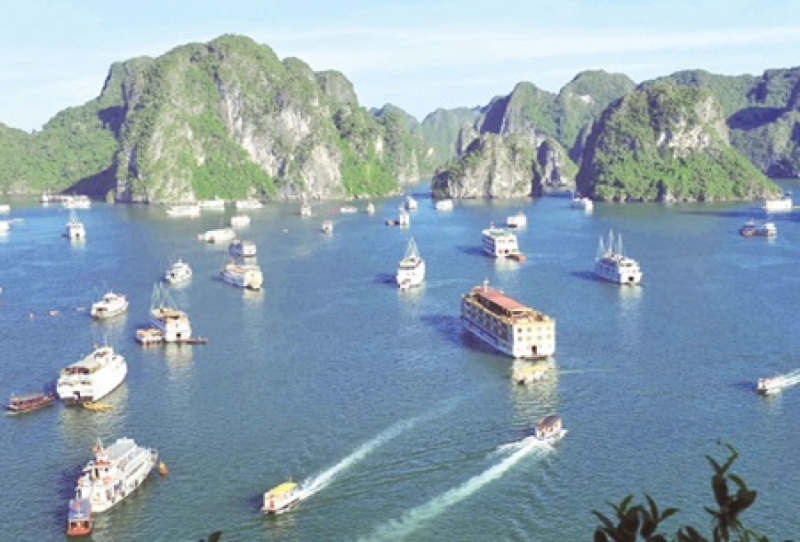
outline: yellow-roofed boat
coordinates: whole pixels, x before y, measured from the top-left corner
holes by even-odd
[[[263,500],[262,512],[267,513],[281,513],[299,501],[300,497],[300,491],[298,485],[290,480],[279,485],[264,493]]]

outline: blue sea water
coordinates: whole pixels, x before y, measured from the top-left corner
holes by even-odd
[[[225,540],[589,541],[597,522],[591,510],[611,511],[605,502],[646,493],[682,511],[666,525],[673,532],[682,524],[709,525],[703,506],[713,504],[707,455],[724,460],[728,442],[742,454],[733,467],[760,495],[744,521],[776,541],[800,537],[796,492],[800,484],[800,386],[768,399],[755,394],[756,379],[800,369],[800,338],[795,321],[800,299],[800,213],[776,215],[777,239],[743,238],[736,231],[747,218],[763,215],[755,204],[597,204],[591,214],[571,209],[564,198],[456,202],[454,211],[435,211],[424,184],[412,190],[420,203],[409,228],[386,227],[385,220],[396,218],[401,197],[377,201],[378,213],[338,214],[339,203],[317,204],[315,218],[300,218],[298,205],[271,204],[249,213],[253,221],[241,237],[256,241],[266,283],[262,293],[244,292],[216,279],[226,258],[225,247],[198,242],[197,233],[226,225],[234,211],[206,212],[199,219],[169,219],[162,207],[96,205],[77,214],[87,228],[87,241],[76,245],[61,237],[69,213],[28,199],[11,200],[14,225],[0,240],[0,397],[35,390],[54,381],[60,368],[90,353],[92,343],[107,341],[126,357],[130,370],[124,384],[104,400],[115,408],[102,414],[60,405],[25,415],[0,417],[2,540],[63,540],[67,499],[97,437],[108,443],[124,435],[158,451],[171,472],[165,479],[154,474],[132,497],[97,518],[92,541],[195,541],[221,529]],[[513,362],[464,334],[459,323],[460,296],[484,280],[557,320],[557,351],[545,380],[522,388],[509,380]],[[135,330],[146,323],[152,288],[178,256],[191,264],[195,275],[189,284],[169,290],[176,304],[190,315],[195,333],[209,338],[208,345],[143,348],[134,341]],[[599,238],[612,230],[623,235],[626,252],[639,261],[645,274],[641,287],[625,288],[596,281],[591,272]],[[520,210],[528,215],[528,227],[518,232],[525,263],[495,261],[480,253],[480,230]],[[424,287],[399,293],[392,277],[412,235],[429,269]],[[303,485],[305,497],[294,509],[276,517],[259,514],[262,493],[290,477]],[[561,415],[568,435],[552,447],[522,441],[532,422],[555,411]],[[87,309],[107,288],[129,295],[129,312],[107,322],[92,322]],[[322,219],[334,220],[334,234],[320,233]],[[796,180],[782,183],[798,192]]]

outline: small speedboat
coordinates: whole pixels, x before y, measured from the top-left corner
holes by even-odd
[[[262,512],[278,514],[286,510],[300,500],[300,491],[298,485],[290,480],[275,487],[264,493],[263,500]]]
[[[551,443],[556,441],[563,437],[566,432],[563,428],[561,418],[556,414],[552,414],[541,419],[533,428],[533,437],[539,441]]]

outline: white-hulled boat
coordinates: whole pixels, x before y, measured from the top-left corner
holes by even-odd
[[[518,246],[518,241],[516,235],[509,230],[502,228],[498,228],[491,224],[489,228],[482,231],[482,247],[484,252],[496,258],[507,257],[518,257],[520,253]]]
[[[0,214],[6,214],[10,213],[11,208],[9,204],[0,204]]]
[[[589,211],[593,210],[593,201],[587,197],[575,196],[571,201],[570,206],[574,209]]]
[[[525,228],[527,225],[527,218],[525,214],[520,210],[517,214],[507,217],[506,222],[506,226],[509,228]]]
[[[69,196],[65,196],[62,202],[62,207],[69,209],[87,209],[91,207],[91,201],[89,197],[85,195],[73,195]]]
[[[541,419],[533,428],[532,433],[534,438],[540,441],[551,443],[560,439],[566,434],[566,430],[563,429],[561,417],[555,414],[551,414]]]
[[[278,514],[286,510],[296,503],[300,500],[300,491],[298,485],[290,480],[275,487],[264,493],[263,498],[262,512]]]
[[[56,391],[60,399],[68,404],[72,404],[97,401],[111,392],[123,382],[127,373],[127,365],[123,356],[117,353],[109,345],[96,348],[87,356],[61,370],[56,386]]]
[[[406,227],[410,226],[410,215],[408,211],[404,209],[400,209],[398,214],[397,225],[402,227]]]
[[[332,233],[333,231],[333,222],[330,220],[325,220],[324,222],[323,220],[321,227],[321,231],[324,233]]]
[[[496,350],[515,358],[544,358],[554,355],[556,346],[556,323],[554,319],[543,313],[518,302],[501,291],[488,286],[488,280],[481,286],[477,286],[462,296],[461,311],[461,323],[466,330]]]
[[[354,206],[344,206],[340,207],[340,213],[345,214],[352,214],[357,213],[358,209]]]
[[[231,241],[236,238],[236,232],[231,228],[223,228],[219,229],[209,230],[198,235],[198,240],[204,241],[210,243],[219,243]]]
[[[69,503],[67,534],[73,536],[90,534],[93,526],[92,514],[107,511],[138,489],[151,473],[158,462],[157,450],[138,446],[133,439],[121,438],[106,448],[99,440],[93,449],[94,458],[85,465],[76,485],[74,497]]]
[[[257,246],[255,242],[251,240],[241,240],[235,239],[229,244],[228,251],[231,256],[243,258],[255,257],[257,253]]]
[[[300,215],[305,218],[311,217],[313,216],[313,212],[311,207],[308,203],[304,202],[301,204],[300,211]]]
[[[763,206],[764,210],[769,213],[780,212],[789,212],[793,210],[793,201],[791,192],[787,190],[781,198],[769,199],[766,200]]]
[[[404,257],[400,260],[396,276],[398,287],[402,290],[421,285],[424,281],[426,269],[425,262],[421,257],[414,239],[410,237]]]
[[[246,215],[233,215],[230,220],[230,224],[232,228],[241,228],[246,227],[250,225],[251,221],[250,217]]]
[[[595,274],[602,279],[619,284],[628,285],[633,285],[638,284],[641,280],[642,274],[637,261],[624,255],[622,247],[622,242],[621,235],[615,240],[612,232],[609,232],[608,246],[605,246],[602,237],[600,240],[595,265]]]
[[[419,209],[418,208],[418,204],[417,200],[410,195],[406,196],[405,206],[406,210],[410,211]]]
[[[260,267],[256,264],[241,264],[234,262],[228,262],[220,273],[222,279],[226,282],[237,287],[256,291],[260,290],[263,284],[263,273]]]
[[[365,212],[369,214],[373,214],[376,212],[376,208],[374,204],[370,201],[371,202],[368,202],[365,208]]]
[[[453,210],[454,206],[452,199],[443,199],[441,200],[437,200],[434,205],[436,210],[442,211],[446,211]]]
[[[103,296],[100,300],[91,305],[90,313],[92,317],[99,319],[109,318],[127,311],[129,304],[126,295],[113,292],[109,290]]]
[[[180,284],[189,280],[192,276],[192,270],[188,263],[187,263],[178,258],[165,273],[164,280],[168,283],[173,285]]]
[[[739,232],[742,236],[749,237],[777,237],[777,228],[774,222],[768,221],[757,222],[753,219],[749,219],[740,229]]]
[[[9,231],[10,229],[11,221],[9,220],[0,220],[0,233],[5,233]]]
[[[86,236],[85,228],[82,222],[77,218],[77,214],[72,209],[70,213],[70,218],[66,225],[66,228],[64,236],[71,240],[84,240]]]
[[[201,210],[200,205],[195,203],[196,204],[188,204],[172,205],[166,209],[166,214],[171,217],[179,218],[194,217],[199,217],[201,214]]]
[[[199,207],[203,210],[221,211],[225,209],[225,200],[216,196],[212,199],[204,200],[199,200],[198,203]]]
[[[159,283],[156,283],[152,294],[150,312],[150,325],[159,332],[164,342],[184,342],[190,340],[192,336],[192,330],[190,321],[187,314],[183,311],[179,310],[172,299],[166,286],[162,287]]]
[[[545,368],[542,366],[537,364],[535,365],[523,365],[514,367],[512,374],[512,380],[519,384],[527,384],[540,381],[544,379],[546,372]]]
[[[779,393],[784,389],[800,383],[800,370],[782,375],[778,375],[771,377],[762,378],[758,379],[756,389],[757,392],[764,395],[774,395]]]
[[[235,207],[238,209],[258,209],[263,208],[263,204],[259,200],[253,199],[248,199],[244,200],[237,200],[235,203]]]

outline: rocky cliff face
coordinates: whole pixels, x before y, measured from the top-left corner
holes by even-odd
[[[225,36],[206,44],[192,44],[180,47],[156,59],[119,70],[121,76],[117,82],[124,97],[124,119],[121,124],[121,149],[116,158],[118,166],[116,196],[119,201],[181,201],[219,196],[228,198],[265,197],[280,199],[310,198],[325,199],[390,193],[398,190],[399,184],[418,181],[421,142],[411,137],[407,129],[398,129],[389,121],[378,121],[359,105],[351,83],[340,72],[315,73],[299,59],[279,60],[269,48],[239,36]],[[107,92],[117,92],[109,84]]]
[[[577,188],[582,193],[601,200],[628,201],[698,201],[756,199],[774,193],[777,189],[741,155],[729,146],[727,126],[718,102],[708,89],[692,88],[669,84],[661,84],[642,88],[629,94],[608,108],[595,124],[587,142],[581,168],[577,178]]]

